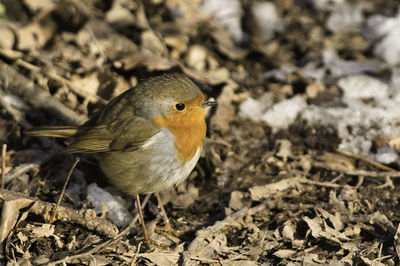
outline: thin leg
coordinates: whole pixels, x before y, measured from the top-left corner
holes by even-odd
[[[143,234],[145,241],[149,244],[151,243],[147,230],[145,224],[142,211],[141,206],[139,195],[136,195],[136,207],[137,207],[140,220],[142,226]]]
[[[158,192],[155,192],[155,195],[157,199],[164,221],[165,227],[166,232],[167,231],[172,232],[173,230],[168,217],[166,212],[163,206],[163,204],[161,200],[161,198]]]

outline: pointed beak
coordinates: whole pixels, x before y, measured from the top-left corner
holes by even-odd
[[[217,105],[217,103],[215,99],[214,98],[210,98],[206,100],[201,104],[201,107],[204,107]]]

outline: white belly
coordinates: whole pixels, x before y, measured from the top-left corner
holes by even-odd
[[[100,164],[103,171],[109,179],[109,181],[119,189],[130,194],[142,194],[156,192],[170,188],[180,183],[187,178],[195,166],[200,156],[202,148],[198,148],[193,158],[185,163],[177,157],[177,152],[174,146],[174,137],[167,129],[163,128],[160,132],[155,135],[144,144],[139,150],[130,152],[115,152],[99,155]],[[115,162],[118,162],[118,167],[114,166]]]

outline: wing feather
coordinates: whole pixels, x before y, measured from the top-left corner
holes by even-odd
[[[138,149],[150,138],[156,134],[160,129],[152,123],[152,122],[141,117],[134,116],[123,121],[116,121],[108,125],[96,126],[96,123],[92,123],[87,127],[83,127],[74,137],[74,141],[61,152],[65,153],[92,153],[114,151],[133,151]]]

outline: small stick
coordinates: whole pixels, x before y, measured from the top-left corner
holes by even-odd
[[[6,160],[6,156],[7,144],[3,144],[2,149],[2,173],[1,184],[1,188],[4,189],[5,183],[5,174]]]
[[[83,251],[85,252],[79,253],[79,252],[73,255],[67,256],[63,258],[53,262],[49,263],[49,266],[53,266],[58,265],[61,263],[69,263],[69,262],[74,260],[75,259],[81,258],[100,252],[106,247],[112,244],[116,241],[117,241],[122,237],[128,234],[135,225],[138,219],[139,219],[139,215],[138,213],[135,217],[127,227],[121,232],[116,236],[111,239],[105,241],[94,247],[88,251]],[[148,194],[143,201],[143,207],[145,207],[151,195],[152,194]]]
[[[355,154],[344,150],[339,149],[335,149],[336,152],[345,156],[363,161],[369,164],[383,170],[391,172],[396,172],[396,170],[392,168],[377,162],[360,155]]]
[[[156,192],[154,193],[156,197],[162,214],[164,221],[165,225],[165,229],[170,232],[174,231],[173,230],[166,212],[163,206],[163,204],[161,200],[161,198],[158,192]]]
[[[114,240],[117,240],[123,236],[128,235],[132,228],[136,227],[136,223],[139,218],[139,214],[137,214],[128,226],[115,237]],[[151,194],[147,194],[142,203],[144,209],[147,204],[147,203],[150,198]]]
[[[136,253],[135,254],[132,260],[130,265],[132,266],[136,265],[136,262],[138,255],[139,254],[142,243],[143,242],[139,242]]]
[[[342,168],[334,167],[329,166],[324,163],[316,162],[312,162],[313,167],[318,167],[323,168],[327,170],[334,171],[348,175],[355,176],[361,176],[377,178],[386,178],[386,176],[388,176],[392,178],[400,178],[400,173],[398,172],[389,171],[383,172],[364,170],[347,170]]]
[[[80,160],[80,159],[81,158],[77,157],[72,167],[71,168],[69,173],[67,177],[63,187],[59,198],[57,203],[54,208],[52,214],[50,218],[50,221],[51,223],[55,221],[57,213],[57,210],[60,205],[60,204],[65,193],[66,188],[73,171]]]
[[[0,81],[6,85],[8,81],[7,89],[8,93],[19,97],[26,102],[30,103],[33,108],[41,108],[52,115],[59,118],[67,124],[78,125],[82,124],[87,120],[86,116],[77,114],[72,110],[68,108],[58,100],[45,91],[39,86],[35,84],[13,68],[2,61],[0,61]]]
[[[104,236],[112,239],[119,235],[117,227],[113,224],[107,220],[93,215],[93,210],[88,210],[78,211],[74,209],[64,206],[59,206],[58,211],[58,220],[64,222],[72,224],[77,224],[86,228],[89,230],[94,231]],[[31,200],[34,204],[29,208],[29,212],[42,217],[44,221],[48,221],[54,207],[54,203],[45,202],[36,198],[32,198],[22,193],[15,192],[5,189],[0,189],[0,201],[9,201],[24,198]]]

